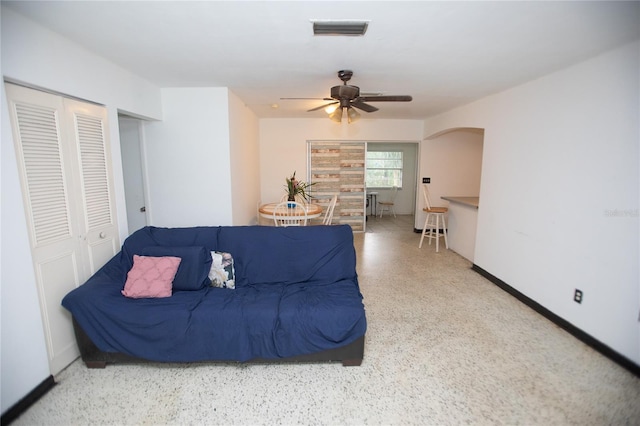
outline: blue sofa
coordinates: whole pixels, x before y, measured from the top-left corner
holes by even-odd
[[[360,365],[363,359],[366,318],[358,283],[352,229],[346,225],[278,228],[274,227],[248,226],[174,228],[144,227],[125,239],[121,251],[85,283],[65,296],[61,304],[71,312],[79,348],[84,362],[91,368],[103,368],[107,363],[148,361],[163,362],[207,362],[340,361],[345,365]],[[180,266],[191,270],[178,269],[171,296],[159,298],[126,298],[122,292],[134,255],[171,253],[176,250],[191,253],[218,251],[232,254],[235,272],[235,289],[211,286],[206,274],[211,266],[211,259],[185,253]],[[191,277],[187,287],[175,288],[179,274]]]

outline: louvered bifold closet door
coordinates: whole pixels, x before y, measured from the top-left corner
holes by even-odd
[[[80,229],[77,220],[77,206],[74,194],[74,181],[69,165],[73,160],[73,152],[65,142],[65,113],[63,99],[57,96],[13,85],[7,84],[6,89],[18,162],[34,267],[51,373],[56,374],[77,357],[78,353],[69,314],[60,304],[62,298],[68,292],[80,285],[87,276],[83,266],[85,262]],[[12,285],[32,285],[26,280]]]
[[[115,218],[115,208],[113,200],[113,183],[110,165],[110,152],[107,144],[108,138],[107,115],[104,107],[67,99],[65,99],[65,105],[72,117],[79,177],[82,197],[82,215],[84,232],[87,244],[88,265],[90,274],[94,273],[110,259],[116,252],[118,248],[118,236]]]
[[[19,128],[26,181],[27,200],[30,205],[31,219],[33,230],[34,244],[38,246],[72,236],[69,213],[67,188],[63,171],[63,165],[59,129],[59,109],[54,106],[42,106],[26,104],[15,104],[15,112]]]
[[[64,98],[60,96],[10,84],[5,84],[31,246],[32,255],[45,334],[51,374],[57,374],[79,355],[69,313],[60,304],[63,297],[70,291],[80,285],[115,253],[118,246],[114,216],[105,108]],[[26,281],[14,285],[31,285]]]

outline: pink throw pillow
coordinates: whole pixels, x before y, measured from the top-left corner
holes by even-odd
[[[122,294],[127,297],[134,298],[157,298],[170,297],[172,294],[172,282],[175,276],[182,258],[169,256],[163,257],[156,257],[133,255],[133,266],[127,275],[127,279]]]

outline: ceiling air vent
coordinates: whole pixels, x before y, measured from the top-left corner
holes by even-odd
[[[368,26],[368,21],[313,21],[313,29],[314,35],[331,35],[354,36],[360,36],[364,35]]]

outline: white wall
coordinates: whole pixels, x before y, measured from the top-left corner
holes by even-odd
[[[165,227],[204,226],[209,225],[232,225],[232,197],[230,181],[230,162],[228,88],[168,88],[162,90],[162,98],[164,117],[162,122],[149,122],[144,124],[144,139],[148,180],[149,214],[149,225]]]
[[[261,199],[265,202],[271,202],[279,200],[284,193],[285,178],[296,170],[296,176],[306,181],[308,177],[307,160],[307,141],[315,140],[366,141],[397,141],[414,142],[422,140],[423,128],[423,120],[388,120],[362,119],[352,124],[339,124],[331,121],[327,118],[315,118],[311,119],[260,119],[260,155]]]
[[[229,92],[229,119],[231,168],[232,210],[232,225],[253,225],[258,223],[257,206],[260,199],[260,190],[259,127],[257,117],[233,92]]]
[[[431,177],[431,182],[428,187],[431,203],[435,206],[448,206],[449,202],[441,199],[441,196],[479,196],[482,167],[483,143],[483,133],[477,129],[458,129],[421,142],[420,163],[418,181],[420,187],[422,183],[422,177]],[[421,187],[416,207],[415,228],[422,229],[426,215],[422,210],[425,205]]]
[[[635,42],[574,66],[428,120],[425,124],[425,135],[449,128],[470,126],[484,128],[485,132],[475,263],[519,291],[636,363],[640,365],[639,284],[639,192],[640,42]],[[584,290],[582,305],[572,301],[575,288]]]
[[[60,36],[11,11],[1,7],[1,67],[3,77],[104,104],[108,110],[115,183],[117,213],[121,239],[127,233],[126,216],[118,134],[117,110],[121,110],[146,117],[161,118],[160,93],[159,89]],[[1,407],[3,413],[17,402],[49,376],[46,348],[40,313],[19,179],[4,89],[2,85],[1,174],[1,292]]]

